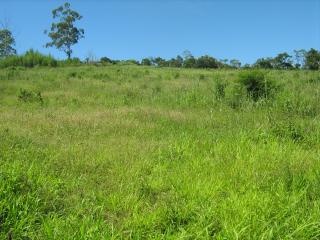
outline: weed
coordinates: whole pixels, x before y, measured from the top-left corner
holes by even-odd
[[[43,98],[40,92],[29,91],[25,89],[20,89],[20,91],[18,97],[19,101],[24,102],[30,102],[28,103],[37,102],[43,104]]]

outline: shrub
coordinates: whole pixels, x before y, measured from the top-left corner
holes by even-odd
[[[196,61],[196,67],[199,68],[218,68],[219,66],[219,65],[218,61],[214,58],[207,55],[199,57]]]
[[[80,66],[82,63],[80,59],[78,58],[70,58],[72,59],[62,60],[64,61],[59,61],[59,66]]]
[[[256,70],[252,71],[248,71],[242,72],[239,75],[239,80],[240,84],[244,87],[247,93],[247,95],[255,101],[257,101],[261,98],[265,98],[269,97],[276,88],[275,84],[273,82],[269,81],[265,78],[265,74],[263,72]]]
[[[39,92],[29,91],[24,89],[20,89],[20,91],[18,97],[19,101],[26,102],[38,102],[42,104],[43,103],[43,99],[41,93]]]
[[[24,55],[16,56],[11,56],[6,58],[2,60],[0,60],[0,68],[12,67],[21,66],[28,67],[43,66],[56,67],[58,64],[57,60],[55,60],[52,56],[48,55],[44,55],[38,52],[31,49],[31,50],[27,51]]]
[[[217,100],[220,100],[224,98],[225,96],[225,90],[226,86],[227,86],[225,82],[224,82],[219,79],[219,80],[216,81],[214,87],[214,93]]]
[[[105,65],[110,64],[114,64],[114,61],[107,57],[102,57],[100,60],[100,62],[103,64],[107,64]]]
[[[294,142],[303,142],[301,141],[305,140],[305,135],[306,129],[303,129],[303,127],[294,123],[290,120],[286,120],[288,121],[283,121],[273,122],[271,128],[272,133],[277,137],[281,139],[290,139]]]
[[[144,58],[143,60],[142,58],[141,65],[147,66],[151,66],[152,64],[152,63],[151,59],[147,58]]]

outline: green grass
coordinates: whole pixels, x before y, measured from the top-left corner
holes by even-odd
[[[252,101],[239,82],[239,71],[214,70],[159,69],[129,66],[46,68],[13,68],[0,70],[0,240],[10,236],[14,239],[260,239],[320,239],[320,73],[304,71],[264,71],[266,81],[273,81],[277,86],[273,95],[256,101]]]

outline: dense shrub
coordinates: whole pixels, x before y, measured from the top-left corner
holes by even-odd
[[[43,103],[43,99],[41,93],[39,92],[29,91],[24,89],[20,89],[20,91],[18,97],[19,101],[26,102],[38,102],[42,104]]]
[[[56,67],[58,64],[57,60],[55,60],[52,56],[48,55],[44,55],[38,52],[39,51],[30,50],[28,51],[23,55],[18,56],[18,55],[8,57],[1,60],[0,61],[0,68],[21,66],[28,67],[43,66]]]
[[[239,80],[240,84],[244,87],[247,93],[247,95],[255,101],[259,100],[261,98],[265,98],[269,97],[276,88],[275,84],[271,81],[267,80],[264,73],[260,71],[256,70],[252,71],[248,71],[242,72],[239,75]]]
[[[152,63],[151,59],[147,58],[144,58],[143,60],[142,58],[141,65],[147,66],[151,66],[152,64]]]
[[[305,56],[305,68],[311,70],[319,70],[320,66],[320,52],[314,49],[309,49],[311,50],[307,52]]]
[[[100,59],[100,63],[105,64],[114,64],[115,62],[109,58],[107,57],[103,57]]]
[[[199,57],[196,61],[196,63],[195,67],[200,68],[218,68],[219,66],[219,62],[214,58],[207,55]]]

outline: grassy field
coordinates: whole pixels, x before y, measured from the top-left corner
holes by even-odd
[[[0,69],[0,239],[151,239],[320,239],[320,72],[296,71],[264,71],[265,79],[275,82],[274,91],[267,97],[254,102],[239,83],[239,70],[213,70],[163,69],[128,66],[117,66],[103,67],[86,66],[82,67],[18,69]]]

